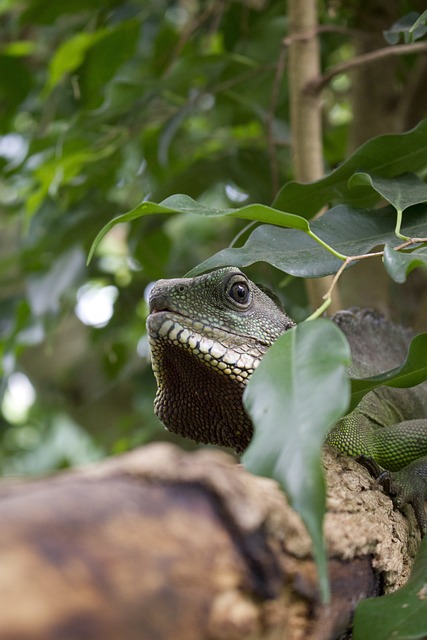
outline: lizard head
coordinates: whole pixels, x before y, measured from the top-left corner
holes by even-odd
[[[159,280],[152,289],[149,300],[150,314],[147,320],[147,328],[154,372],[158,387],[154,405],[156,413],[167,429],[200,442],[229,446],[240,452],[246,448],[252,435],[252,425],[243,407],[242,396],[245,385],[267,349],[280,335],[294,324],[271,298],[254,284],[238,268],[221,268],[213,272],[192,278]]]

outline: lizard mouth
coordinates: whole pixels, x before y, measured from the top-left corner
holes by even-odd
[[[245,384],[248,377],[258,365],[262,355],[257,349],[254,354],[246,348],[246,344],[238,345],[232,347],[228,345],[230,334],[216,327],[208,327],[201,321],[192,319],[176,312],[168,310],[153,309],[147,319],[147,331],[151,348],[152,354],[159,354],[161,350],[168,349],[167,345],[190,352],[209,367],[217,369],[235,379],[241,384]]]

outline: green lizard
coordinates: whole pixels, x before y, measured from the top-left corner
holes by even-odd
[[[281,334],[295,325],[272,298],[256,286],[238,269],[231,266],[197,277],[157,281],[150,294],[150,313],[147,324],[153,369],[158,387],[154,405],[156,413],[167,429],[199,442],[231,447],[240,454],[249,444],[253,431],[250,419],[243,407],[242,396],[246,384],[265,352]],[[426,518],[424,508],[427,484],[427,383],[408,389],[381,387],[369,392],[352,412],[337,423],[326,438],[326,442],[349,456],[360,457],[390,494],[398,507],[411,502],[422,533],[426,532]],[[388,322],[372,311],[341,311],[332,318],[346,335],[352,352],[351,376],[362,377],[376,375],[399,366],[405,358],[411,334],[401,327]]]

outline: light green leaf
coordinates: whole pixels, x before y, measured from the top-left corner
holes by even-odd
[[[411,341],[407,357],[401,366],[379,375],[361,379],[351,379],[352,392],[351,405],[353,408],[367,392],[379,386],[387,386],[401,388],[406,388],[415,386],[427,380],[427,333],[416,335]]]
[[[37,49],[37,44],[30,40],[16,40],[5,45],[2,49],[2,53],[10,56],[19,57],[23,57],[28,56],[34,53]]]
[[[402,283],[406,281],[408,274],[416,268],[419,267],[427,268],[427,247],[421,247],[410,252],[397,251],[389,245],[385,245],[383,261],[386,270],[390,276],[395,282]]]
[[[367,599],[360,602],[356,610],[355,615],[353,636],[354,640],[424,640],[427,636],[427,538],[423,538],[411,575],[407,583],[400,589],[390,594],[376,598]]]
[[[48,80],[45,89],[45,94],[49,93],[62,79],[65,75],[77,69],[82,63],[85,57],[87,50],[102,38],[108,33],[108,29],[101,29],[92,33],[85,32],[76,34],[61,44],[58,48],[50,62]]]
[[[320,180],[306,184],[292,182],[286,183],[279,193],[272,206],[310,218],[324,206],[339,202],[344,202],[355,207],[372,206],[378,199],[369,187],[352,190],[348,185],[349,178],[357,171],[362,170],[386,178],[392,178],[407,172],[417,171],[427,166],[427,120],[423,120],[416,128],[406,133],[400,134],[388,134],[369,140],[357,150],[335,170]]]
[[[244,404],[255,426],[255,433],[250,445],[243,456],[243,463],[251,472],[276,478],[286,492],[292,505],[301,515],[313,540],[313,547],[318,569],[322,594],[326,598],[328,592],[327,567],[322,528],[325,505],[325,491],[321,460],[321,448],[325,435],[331,427],[344,413],[348,404],[350,387],[345,368],[350,362],[350,349],[342,332],[330,320],[321,319],[299,325],[283,334],[267,352],[251,379],[244,393]]]
[[[381,178],[365,172],[356,172],[349,180],[349,186],[353,187],[369,185],[381,196],[391,204],[398,210],[403,211],[409,207],[416,204],[422,203],[427,201],[427,184],[419,178],[415,174],[407,173],[392,179]]]

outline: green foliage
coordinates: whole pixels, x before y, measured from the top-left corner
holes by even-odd
[[[320,210],[322,206],[334,204],[338,202],[345,203],[355,207],[365,207],[373,205],[379,198],[367,187],[352,189],[351,177],[360,170],[384,178],[394,178],[405,173],[418,171],[425,168],[427,161],[427,120],[423,120],[413,131],[402,134],[380,136],[367,142],[336,169],[321,179],[309,185],[289,182],[284,185],[273,203],[276,208],[311,217]]]
[[[427,334],[423,333],[414,337],[411,342],[406,360],[400,367],[376,376],[370,378],[358,379],[352,379],[352,393],[351,408],[354,408],[365,394],[379,386],[388,386],[402,388],[406,388],[418,385],[427,379]]]
[[[409,580],[402,588],[395,592],[378,598],[365,600],[360,603],[356,611],[354,626],[354,640],[387,640],[392,638],[398,640],[423,640],[427,635],[427,598],[425,569],[427,564],[427,537],[422,542]]]
[[[252,277],[279,289],[289,314],[299,320],[311,314],[300,277],[319,277],[358,264],[357,258],[374,250],[382,252],[384,267],[394,282],[403,283],[414,269],[426,267],[427,212],[425,178],[427,166],[427,119],[406,132],[371,138],[349,157],[346,151],[352,125],[348,87],[354,79],[341,76],[324,91],[326,176],[312,185],[294,182],[290,151],[289,98],[286,82],[276,84],[278,58],[288,26],[281,2],[180,3],[168,0],[66,0],[59,2],[24,0],[2,3],[2,43],[0,56],[0,353],[2,369],[0,429],[0,468],[4,474],[41,472],[88,461],[156,439],[171,438],[153,416],[154,382],[147,355],[145,291],[153,280],[231,264],[250,268]],[[329,425],[346,409],[346,382],[341,372],[347,355],[340,336],[325,322],[303,324],[271,349],[248,389],[246,401],[257,425],[265,407],[269,416],[282,416],[285,396],[293,416],[277,434],[271,419],[258,431],[245,458],[254,470],[273,472],[283,484],[303,515],[315,543],[325,593],[325,576],[321,524],[324,510],[323,483],[319,468],[320,443]],[[350,43],[343,27],[353,26],[352,9],[340,5],[333,20],[339,31],[321,33],[323,68],[349,57]],[[425,343],[416,338],[404,367],[388,375],[387,381],[415,383],[424,378]],[[385,36],[390,44],[417,41],[425,35],[425,12],[397,21]],[[417,56],[410,56],[397,68],[395,81],[405,97],[415,90],[406,79],[416,77]],[[281,358],[306,363],[305,369],[288,368],[284,377],[276,375]],[[287,475],[284,461],[297,449],[300,474]],[[352,381],[354,394],[362,394],[376,381]],[[383,599],[380,605],[392,625],[393,601]],[[321,6],[322,21],[331,26],[330,10]],[[312,219],[323,206],[331,207],[321,218]],[[307,416],[301,431],[288,430]],[[327,390],[342,385],[342,397]],[[418,596],[408,591],[412,606]],[[90,265],[83,265],[91,247]]]
[[[327,432],[346,410],[349,402],[349,384],[344,365],[350,365],[350,348],[342,332],[331,322],[324,318],[308,323],[303,323],[285,333],[267,352],[250,381],[244,395],[244,404],[255,426],[255,435],[243,457],[243,463],[251,472],[275,478],[286,492],[292,505],[301,515],[313,540],[314,553],[318,564],[321,590],[324,599],[328,599],[327,559],[323,540],[322,527],[325,505],[325,490],[321,457],[321,447]]]
[[[242,247],[233,247],[222,250],[208,259],[190,273],[195,274],[216,267],[231,265],[246,267],[260,261],[266,262],[286,273],[300,277],[319,277],[335,273],[339,268],[346,256],[355,256],[366,253],[381,244],[388,244],[393,247],[402,243],[395,235],[395,211],[390,207],[379,209],[357,209],[344,205],[339,205],[330,209],[320,218],[311,223],[310,228],[314,235],[308,236],[288,230],[284,230],[262,225],[255,229]],[[407,235],[418,237],[427,236],[427,207],[423,206],[412,211],[410,217],[406,218],[403,227]],[[324,244],[318,244],[314,236],[323,239]],[[325,248],[325,244],[335,250],[335,254]]]
[[[417,12],[411,12],[398,20],[388,30],[384,31],[384,36],[389,45],[396,45],[403,36],[404,43],[411,43],[423,37],[427,34],[427,11],[424,11],[421,15]]]
[[[427,268],[427,248],[424,246],[414,249],[408,252],[400,251],[395,251],[390,245],[386,244],[384,248],[384,267],[392,279],[396,282],[401,283],[405,282],[409,273],[418,267]]]
[[[344,364],[349,355],[344,339],[333,325],[313,325],[309,322],[286,334],[268,351],[245,393],[245,404],[255,424],[255,435],[243,459],[252,472],[271,476],[278,480],[303,518],[312,537],[323,596],[327,596],[326,560],[322,540],[322,525],[325,506],[320,456],[324,437],[331,425],[343,415],[348,405],[347,380],[344,371]],[[215,267],[230,265],[244,266],[262,260],[287,273],[303,276],[317,276],[335,273],[349,255],[354,263],[359,255],[365,255],[379,244],[400,255],[395,248],[402,240],[401,228],[402,216],[406,213],[403,229],[417,246],[427,241],[427,207],[421,204],[427,199],[427,187],[416,175],[405,173],[393,180],[378,177],[359,170],[348,177],[348,188],[368,188],[370,203],[373,191],[376,199],[383,197],[393,205],[380,209],[355,209],[345,205],[335,206],[310,225],[305,218],[261,205],[253,205],[224,210],[203,206],[185,195],[172,196],[159,205],[147,201],[107,224],[96,239],[92,248],[92,254],[102,237],[118,223],[157,213],[188,213],[205,217],[230,216],[266,223],[256,229],[243,247],[223,250],[194,269],[190,275]],[[414,386],[427,379],[425,335],[414,338],[406,362],[398,369],[370,379],[353,381],[352,407],[369,391],[382,384],[400,387]],[[340,191],[342,184],[342,172],[336,171],[325,179],[331,192]],[[378,157],[384,146],[384,137],[369,141],[370,157]],[[355,158],[361,159],[360,150],[347,160],[348,167],[356,166]],[[311,192],[313,184],[299,184],[300,193]],[[389,269],[392,277],[401,278],[402,268]],[[397,147],[402,148],[402,139],[396,136],[394,140]],[[287,423],[282,422],[284,405],[286,410]],[[398,228],[395,222],[396,211],[399,221]],[[418,129],[425,127],[425,121]]]

